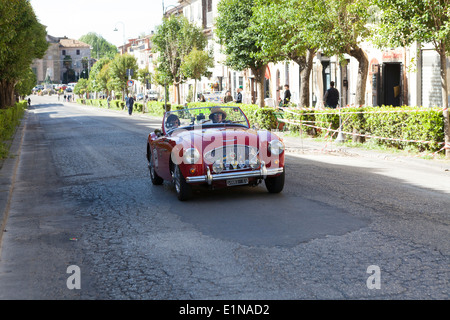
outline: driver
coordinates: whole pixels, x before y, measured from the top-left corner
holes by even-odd
[[[213,122],[214,123],[223,123],[227,115],[225,111],[218,107],[214,108],[213,108],[209,117]]]
[[[166,121],[166,127],[170,129],[177,128],[180,126],[180,121],[177,115],[173,114],[169,115]]]

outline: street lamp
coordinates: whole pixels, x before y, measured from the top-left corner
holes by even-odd
[[[117,26],[118,23],[122,24],[123,36],[123,44],[122,55],[125,48],[125,24],[121,21],[117,21],[115,25],[115,29],[112,31],[118,31]]]

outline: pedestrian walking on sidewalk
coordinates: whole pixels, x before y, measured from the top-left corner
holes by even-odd
[[[126,102],[126,104],[128,108],[128,112],[130,116],[132,115],[134,100],[134,98],[130,95],[132,94],[130,94]]]
[[[327,107],[335,109],[336,108],[339,101],[339,91],[335,88],[334,87],[334,81],[331,81],[330,83],[330,87],[326,92],[323,99],[325,102]]]

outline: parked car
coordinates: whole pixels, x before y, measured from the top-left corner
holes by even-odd
[[[166,180],[174,183],[178,199],[182,201],[191,198],[193,187],[202,186],[214,188],[248,185],[255,186],[263,182],[270,193],[278,193],[283,190],[285,178],[284,155],[284,144],[281,139],[269,131],[264,130],[258,131],[251,129],[247,118],[239,107],[203,107],[196,108],[176,110],[165,113],[161,129],[157,129],[148,135],[147,148],[147,158],[151,181],[155,185],[161,185]]]
[[[140,94],[137,94],[136,99],[137,100],[139,101],[144,99],[144,95],[142,93],[138,93]]]
[[[152,91],[148,91],[147,97],[148,95],[148,100],[152,100],[157,101],[158,99],[158,95],[157,91],[151,90]]]

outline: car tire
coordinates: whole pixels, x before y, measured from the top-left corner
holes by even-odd
[[[180,169],[178,165],[175,165],[174,170],[173,180],[178,199],[181,201],[189,200],[192,196],[192,186],[189,185],[182,174]]]
[[[284,166],[283,171],[280,175],[273,177],[269,177],[265,179],[265,184],[267,189],[269,193],[279,193],[283,190],[285,179],[285,168]]]
[[[158,176],[155,170],[153,163],[153,157],[151,152],[149,150],[148,159],[148,166],[150,174],[150,177],[153,185],[162,185],[164,180],[160,177]]]

